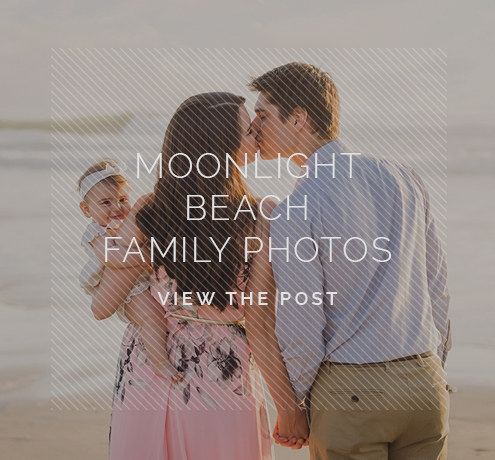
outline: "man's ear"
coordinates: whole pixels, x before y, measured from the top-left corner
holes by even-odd
[[[297,132],[301,131],[308,121],[307,110],[300,107],[296,107],[293,112],[292,117],[292,121]]]
[[[88,218],[92,217],[91,216],[89,209],[89,208],[85,202],[83,201],[81,201],[79,206],[84,215]]]

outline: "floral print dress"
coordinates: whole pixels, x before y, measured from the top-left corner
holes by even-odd
[[[239,308],[228,306],[224,312],[211,315],[213,308],[208,306],[192,308],[182,304],[180,296],[176,305],[165,305],[168,330],[167,346],[171,363],[186,375],[182,381],[173,384],[155,375],[141,337],[140,327],[130,323],[125,332],[121,347],[114,390],[110,432],[110,460],[121,460],[268,460],[273,458],[272,444],[265,399],[259,370],[254,362],[243,326],[231,320],[244,316],[244,308],[240,303],[239,293],[245,290],[249,276],[249,263],[238,277],[235,300]],[[151,292],[159,302],[166,292],[175,293],[175,283],[160,269],[157,281]],[[223,318],[231,324],[217,324]],[[193,319],[205,319],[211,322],[198,322]]]

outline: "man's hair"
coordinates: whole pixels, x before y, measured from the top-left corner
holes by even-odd
[[[306,110],[313,133],[324,139],[336,140],[339,136],[340,130],[339,114],[340,110],[340,102],[337,89],[330,75],[313,65],[297,62],[293,62],[273,69],[256,78],[252,77],[248,85],[249,90],[264,93],[269,103],[278,107],[280,119],[285,122],[289,115],[293,114],[294,110],[298,107]]]

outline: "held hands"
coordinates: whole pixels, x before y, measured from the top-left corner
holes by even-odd
[[[296,409],[290,414],[286,413],[281,415],[279,412],[273,434],[276,443],[284,447],[291,447],[291,449],[296,450],[309,445],[309,428],[307,422],[305,411]]]

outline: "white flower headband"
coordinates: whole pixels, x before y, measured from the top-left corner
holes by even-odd
[[[96,184],[105,179],[111,176],[120,175],[128,168],[123,161],[120,165],[112,166],[109,164],[107,164],[105,169],[100,171],[95,172],[85,177],[81,183],[80,188],[80,194],[81,200],[85,200],[84,199],[86,195]]]

